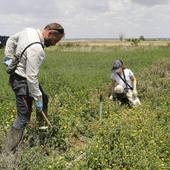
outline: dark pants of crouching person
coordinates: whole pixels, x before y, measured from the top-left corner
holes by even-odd
[[[10,75],[9,81],[12,88],[14,92],[16,97],[17,117],[9,131],[7,141],[6,150],[9,152],[15,153],[16,150],[22,140],[24,130],[28,122],[30,121],[31,115],[32,110],[33,98],[29,96],[29,94],[27,82],[26,78],[24,78],[14,73],[15,74]],[[44,92],[41,86],[40,85],[40,89],[42,93],[43,101],[43,110],[46,114],[47,113],[48,105],[48,97]],[[42,114],[37,112],[36,115],[37,119],[41,125],[44,121]]]
[[[128,105],[130,108],[130,104],[128,99],[125,93],[121,93],[123,94],[115,94],[115,99],[121,102],[119,103],[122,105]]]

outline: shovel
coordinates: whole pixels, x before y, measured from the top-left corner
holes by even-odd
[[[52,125],[43,111],[42,110],[42,114],[44,118],[47,123],[48,126],[43,126],[39,127],[39,129],[44,130],[49,128],[47,127],[52,128]]]

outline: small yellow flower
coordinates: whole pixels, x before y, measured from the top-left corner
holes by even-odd
[[[52,169],[52,166],[50,165],[47,167],[50,169]]]

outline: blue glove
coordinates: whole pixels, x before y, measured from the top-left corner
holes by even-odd
[[[4,61],[2,62],[7,66],[8,66],[12,63],[12,59],[7,59]]]
[[[43,108],[43,104],[42,100],[37,100],[36,102],[35,100],[35,105],[36,109],[38,112],[42,112]]]

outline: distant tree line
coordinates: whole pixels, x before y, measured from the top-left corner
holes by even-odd
[[[145,40],[144,36],[140,36],[139,38],[135,38],[127,39],[125,40],[131,42],[132,45],[137,46],[138,46],[139,42],[141,41],[145,41]]]
[[[8,36],[0,36],[0,48],[1,48],[5,47],[7,39],[10,37]]]

